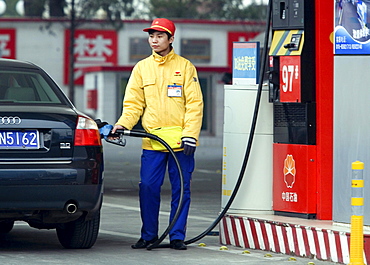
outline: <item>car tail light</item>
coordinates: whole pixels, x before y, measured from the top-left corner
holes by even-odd
[[[78,116],[78,120],[75,133],[75,146],[100,146],[102,145],[98,127],[97,126],[95,122],[91,119],[83,116]]]

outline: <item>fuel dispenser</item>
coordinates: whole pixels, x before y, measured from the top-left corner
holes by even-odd
[[[273,210],[276,215],[281,215],[308,218],[316,218],[316,177],[316,110],[315,93],[316,89],[315,46],[315,1],[293,0],[273,0],[272,7],[272,25],[273,37],[269,53],[269,100],[273,105]]]

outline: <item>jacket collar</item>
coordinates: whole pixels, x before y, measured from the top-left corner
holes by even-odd
[[[160,55],[153,51],[152,52],[153,59],[157,62],[161,64],[165,63],[167,60],[171,60],[173,57],[175,53],[174,54],[174,49],[172,48],[170,52],[167,55],[163,56]]]

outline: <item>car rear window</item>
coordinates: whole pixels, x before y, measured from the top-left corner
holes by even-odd
[[[50,80],[46,80],[47,76],[36,72],[18,71],[6,71],[0,70],[0,103],[4,103],[8,102],[15,103],[24,103],[47,104],[58,104],[62,103],[60,96],[60,91],[56,91],[55,87],[52,87]]]

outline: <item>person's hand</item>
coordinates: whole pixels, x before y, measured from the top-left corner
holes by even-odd
[[[194,153],[196,149],[196,139],[189,137],[183,137],[182,139],[181,148],[185,148],[184,149],[183,151],[185,155],[190,155],[194,154]]]
[[[126,130],[126,128],[120,125],[115,125],[111,131],[111,134],[116,134],[114,133],[118,130]],[[118,136],[114,137],[112,136],[107,138],[111,140],[116,140],[120,138]]]

